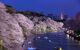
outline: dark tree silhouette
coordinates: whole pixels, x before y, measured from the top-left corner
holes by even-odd
[[[75,21],[78,23],[80,23],[80,12],[78,12],[75,17]]]
[[[45,16],[41,13],[30,11],[19,11],[16,13],[21,13],[27,16],[36,16],[38,17]]]
[[[11,14],[16,13],[16,11],[12,6],[6,5],[7,12],[9,12]]]

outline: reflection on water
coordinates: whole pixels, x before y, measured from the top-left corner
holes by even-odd
[[[37,50],[57,50],[54,48],[62,48],[64,50],[80,50],[80,46],[79,43],[78,43],[73,40],[69,38],[69,35],[65,35],[64,33],[48,33],[50,34],[39,35],[38,34],[36,38],[35,36],[33,43],[35,47],[36,45]]]
[[[68,34],[67,33],[66,37],[68,40],[70,38]]]

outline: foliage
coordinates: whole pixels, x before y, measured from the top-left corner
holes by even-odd
[[[75,19],[76,25],[75,25],[77,29],[75,30],[74,30],[77,35],[80,35],[80,12],[78,12],[75,17]]]
[[[80,12],[78,12],[75,17],[76,20],[79,20],[80,18]]]
[[[3,41],[0,36],[0,50],[7,50],[3,45]]]
[[[20,11],[16,13],[20,13],[26,15],[32,16],[36,16],[40,17],[41,16],[45,16],[41,13],[29,11]]]
[[[76,30],[78,31],[75,31],[76,35],[80,35],[80,30]]]
[[[45,32],[46,31],[42,28],[41,27],[41,32]]]
[[[52,29],[48,26],[47,25],[46,32],[52,32]]]
[[[16,13],[16,10],[12,7],[8,5],[6,5],[7,12],[9,12],[11,14]]]

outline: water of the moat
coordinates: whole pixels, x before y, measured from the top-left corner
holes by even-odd
[[[36,48],[36,50],[55,50],[56,46],[58,48],[59,47],[63,49],[61,50],[80,50],[80,46],[78,42],[69,38],[70,37],[66,37],[68,36],[64,34],[66,33],[61,32],[59,33],[51,33],[40,35],[38,35],[34,38],[33,43]]]

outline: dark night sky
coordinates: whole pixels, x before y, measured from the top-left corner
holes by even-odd
[[[1,1],[4,3],[5,3],[14,7],[15,8],[17,9],[15,10],[29,10],[33,11],[42,12],[46,14],[50,13],[54,14],[58,14],[58,15],[62,12],[67,15],[72,16],[73,16],[78,12],[80,11],[80,6],[79,2],[80,2],[79,0],[0,0]]]

